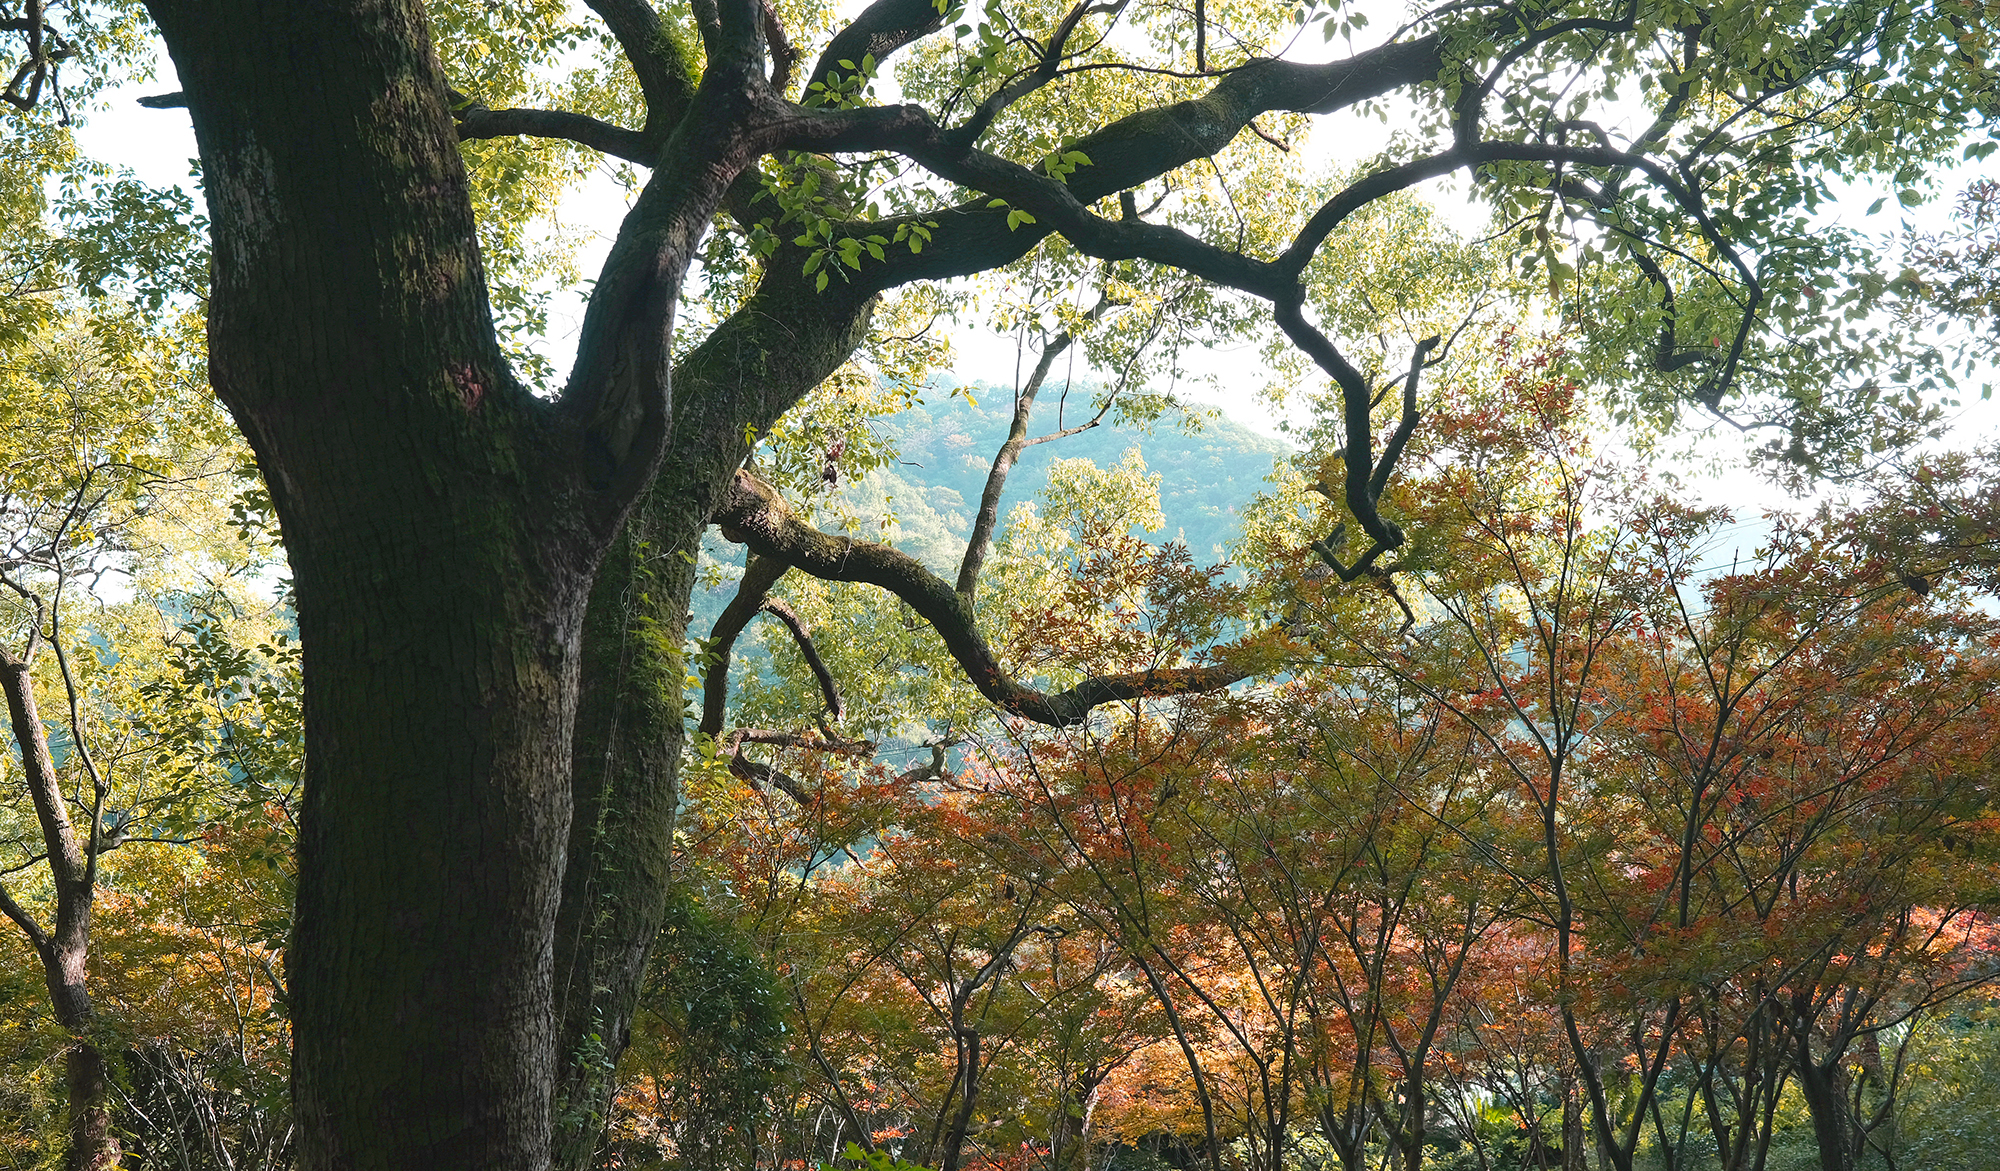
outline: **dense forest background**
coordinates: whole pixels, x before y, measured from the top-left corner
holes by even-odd
[[[642,1002],[600,1166],[794,1166],[854,1155],[916,1166],[1506,1168],[1607,1165],[1586,1134],[1590,1090],[1563,1035],[1548,876],[1579,873],[1573,929],[1581,939],[1669,936],[1665,960],[1582,942],[1572,995],[1604,1105],[1639,1168],[1825,1165],[1785,1030],[1808,1036],[1851,1111],[1857,1166],[1983,1167],[1994,1128],[2000,1009],[1992,1000],[1992,635],[1976,574],[1917,593],[1900,577],[1857,580],[1877,512],[1761,517],[1750,535],[1728,514],[1640,495],[1587,453],[1586,416],[1559,384],[1531,375],[1449,392],[1503,478],[1466,477],[1448,450],[1426,464],[1411,509],[1471,526],[1453,556],[1496,558],[1467,584],[1435,587],[1414,645],[1398,634],[1393,598],[1284,681],[1161,706],[1083,737],[990,722],[967,686],[879,665],[924,661],[929,635],[871,589],[807,584],[790,598],[848,693],[843,742],[740,734],[694,775],[674,863],[684,877]],[[58,426],[18,473],[70,469],[78,427],[129,418],[130,487],[93,496],[87,535],[61,537],[132,584],[89,598],[75,712],[49,738],[58,768],[100,770],[107,795],[93,967],[128,1161],[146,1167],[290,1165],[282,963],[299,766],[297,659],[263,491],[172,364],[151,368],[163,397],[136,406],[106,385],[100,340],[69,335]],[[1109,424],[1043,447],[1010,481],[1005,613],[1030,628],[1097,610],[1105,579],[1189,571],[1182,543],[1248,552],[1289,514],[1308,455],[1210,416],[1138,430]],[[1007,389],[941,386],[872,426],[881,464],[822,485],[822,513],[949,568],[1011,406]],[[50,1016],[29,951],[10,937],[4,1005],[9,1166],[38,1167],[63,1147],[67,1035]],[[767,616],[737,672],[733,727],[823,725],[823,695],[787,626]],[[1549,602],[1611,578],[1640,615],[1575,612],[1536,639],[1497,633],[1496,589]],[[1521,722],[1568,691],[1607,712],[1566,750]],[[713,626],[734,590],[729,543],[715,538],[698,630]],[[1518,493],[1553,486],[1553,522],[1509,533]],[[1685,927],[1656,892],[1682,873],[1696,884]],[[1124,638],[1180,637],[1135,607]],[[1561,842],[1545,850],[1535,809],[1560,805]],[[1571,754],[1571,790],[1552,793],[1549,752]],[[1697,647],[1743,681],[1687,672]],[[1706,775],[1729,797],[1687,797]],[[35,841],[18,804],[9,833]]]

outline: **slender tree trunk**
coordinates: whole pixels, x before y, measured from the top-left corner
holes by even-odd
[[[954,1031],[960,1056],[960,1102],[941,1145],[942,1157],[939,1163],[940,1171],[959,1171],[962,1164],[963,1148],[978,1101],[981,1066],[981,1036],[976,1028],[955,1023]]]
[[[1562,1171],[1584,1171],[1586,1138],[1582,1107],[1576,1077],[1566,1062],[1560,1084],[1562,1097]]]
[[[845,361],[864,337],[876,299],[839,288],[814,297],[810,315],[796,311],[807,288],[798,264],[774,263],[756,294],[675,370],[676,404],[670,452],[645,501],[635,510],[600,571],[585,621],[582,679],[574,752],[574,812],[556,941],[556,1016],[561,1067],[556,1086],[554,1168],[577,1171],[588,1166],[610,1111],[614,1066],[624,1047],[673,880],[670,864],[684,726],[681,702],[689,604],[702,533],[723,486],[749,453],[746,429],[760,434]]]
[[[1797,1079],[1811,1119],[1822,1171],[1854,1171],[1859,1144],[1854,1141],[1855,1130],[1847,1103],[1848,1080],[1843,1067],[1839,1061],[1824,1064],[1813,1062],[1804,1041],[1799,1041],[1801,1059],[1796,1070]]]
[[[110,1071],[100,1049],[90,1041],[77,1041],[67,1055],[66,1076],[68,1099],[68,1149],[64,1163],[65,1171],[112,1171],[120,1165],[123,1151],[113,1127],[110,1106]]]
[[[46,928],[0,884],[0,910],[24,933],[41,963],[55,1021],[74,1038],[66,1058],[67,1130],[64,1171],[100,1171],[118,1166],[123,1149],[112,1127],[109,1101],[110,1081],[104,1057],[89,1035],[96,1016],[86,984],[95,880],[94,836],[79,836],[69,814],[37,703],[30,663],[41,636],[37,630],[21,657],[0,648],[0,690],[4,690],[11,731],[21,754],[25,783],[36,811],[55,899],[54,923]]]

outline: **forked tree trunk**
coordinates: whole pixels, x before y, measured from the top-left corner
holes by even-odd
[[[511,379],[494,338],[463,166],[420,5],[402,0],[286,7],[158,1],[151,8],[179,68],[201,152],[214,241],[210,379],[252,444],[285,530],[303,646],[307,752],[296,925],[287,963],[301,1165],[307,1168],[546,1168],[557,1048],[551,1011],[552,943],[571,813],[569,777],[580,629],[599,556],[660,450],[643,408],[608,420],[537,400]],[[662,350],[681,273],[727,175],[699,172],[701,190],[669,193],[647,241],[650,285],[632,280],[622,378],[647,378],[647,343]]]
[[[54,923],[44,926],[0,885],[0,907],[25,935],[41,964],[55,1022],[73,1038],[66,1062],[66,1144],[63,1157],[64,1171],[101,1171],[118,1166],[123,1152],[111,1121],[109,1072],[101,1051],[89,1035],[96,1016],[86,983],[95,879],[92,837],[79,836],[68,812],[36,698],[30,663],[39,634],[34,634],[28,650],[18,657],[0,647],[0,690],[5,693],[10,728],[21,755],[24,778],[39,823],[55,905]]]

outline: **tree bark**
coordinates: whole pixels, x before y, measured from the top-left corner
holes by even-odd
[[[303,647],[307,750],[295,933],[287,959],[300,1165],[312,1168],[544,1168],[549,1163],[555,1058],[552,945],[572,808],[569,779],[580,631],[596,566],[631,500],[658,462],[666,426],[666,342],[685,265],[732,173],[729,111],[704,110],[713,136],[639,201],[597,287],[570,391],[556,404],[535,399],[509,373],[494,336],[457,138],[421,8],[410,0],[364,0],[272,13],[248,0],[199,6],[162,0],[151,6],[182,79],[200,148],[214,241],[209,377],[253,447],[285,530]]]
[[[760,433],[841,365],[865,337],[875,295],[834,288],[814,299],[814,313],[798,312],[808,278],[783,260],[773,264],[754,297],[676,368],[674,422],[668,457],[642,505],[636,509],[598,576],[584,629],[583,671],[574,756],[574,812],[557,934],[556,1014],[562,1067],[556,1086],[555,1168],[572,1171],[588,1166],[609,1112],[614,1066],[625,1045],[671,884],[670,864],[684,725],[681,703],[688,607],[700,542],[716,500],[749,453],[746,431]]]
[[[575,751],[576,787],[556,945],[558,1052],[556,1167],[585,1167],[608,1111],[612,1083],[606,1069],[621,1054],[671,877],[667,872],[682,731],[677,712],[667,719],[654,683],[678,689],[692,566],[701,533],[749,451],[748,433],[761,434],[844,361],[864,339],[878,291],[914,281],[970,274],[1017,259],[1047,233],[1030,225],[1016,231],[982,199],[927,214],[936,224],[932,245],[919,254],[895,254],[819,291],[802,269],[803,255],[787,246],[769,260],[757,292],[674,370],[673,433],[658,478],[634,520],[645,532],[621,539],[589,604]],[[1264,61],[1221,81],[1202,104],[1185,103],[1136,115],[1082,141],[1095,163],[1070,180],[1080,198],[1095,199],[1145,180],[1224,144],[1265,106],[1342,107],[1436,72],[1439,42],[1426,38],[1323,67]],[[857,58],[862,45],[880,59],[940,21],[928,0],[872,5],[838,36],[811,75],[819,78],[842,57]]]
[[[1813,1060],[1809,1044],[1803,1037],[1797,1040],[1798,1058],[1795,1073],[1811,1119],[1822,1171],[1853,1171],[1859,1148],[1847,1101],[1848,1077],[1839,1059],[1824,1064]]]
[[[79,1040],[73,1044],[66,1061],[66,1079],[69,1102],[68,1147],[64,1164],[65,1171],[112,1171],[120,1165],[123,1155],[122,1145],[113,1129],[110,1107],[110,1073],[101,1050],[91,1041]]]
[[[37,815],[55,895],[55,915],[52,927],[45,928],[0,885],[0,910],[25,934],[42,967],[55,1021],[73,1037],[66,1059],[67,1130],[64,1171],[98,1171],[118,1166],[123,1148],[111,1126],[108,1071],[102,1054],[88,1034],[96,1016],[86,983],[95,877],[92,839],[79,840],[60,789],[54,761],[37,705],[30,665],[40,632],[30,636],[30,648],[18,657],[0,648],[0,691],[4,689],[11,730],[21,753],[25,782]]]

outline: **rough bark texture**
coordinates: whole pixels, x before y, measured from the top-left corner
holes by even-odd
[[[937,223],[932,245],[920,254],[896,254],[820,291],[801,270],[803,255],[786,248],[771,260],[757,293],[676,368],[670,449],[638,519],[645,533],[621,538],[592,599],[587,623],[575,759],[577,783],[556,944],[558,1051],[556,1167],[582,1168],[600,1133],[611,1087],[604,1070],[622,1052],[671,878],[667,870],[682,732],[676,703],[665,705],[645,681],[678,680],[690,578],[683,567],[749,451],[745,429],[761,433],[847,358],[864,338],[877,292],[918,280],[972,274],[1025,255],[1047,232],[1013,228],[982,199],[924,216]],[[1438,43],[1432,38],[1344,63],[1304,68],[1261,62],[1218,83],[1210,97],[1130,117],[1084,140],[1095,164],[1072,178],[1081,198],[1093,199],[1158,175],[1227,141],[1265,107],[1338,108],[1430,75],[1437,69]],[[878,0],[841,33],[810,76],[817,77],[862,41],[879,59],[938,23],[929,0]],[[593,5],[641,20],[645,13],[625,5]],[[651,32],[621,28],[620,41],[643,42]]]
[[[746,428],[762,431],[848,355],[865,329],[873,292],[914,280],[961,275],[1015,259],[1056,228],[1092,255],[1153,256],[1280,302],[1280,321],[1297,334],[1302,260],[1350,207],[1329,205],[1281,261],[1250,263],[1155,225],[1098,220],[1089,203],[1220,149],[1265,110],[1330,110],[1437,75],[1444,42],[1432,36],[1322,66],[1252,61],[1197,99],[1131,115],[1079,141],[1094,162],[1063,184],[974,147],[998,107],[949,132],[912,107],[843,111],[786,108],[765,82],[760,5],[733,0],[696,7],[707,60],[697,89],[670,67],[657,12],[632,0],[591,0],[632,59],[649,111],[638,133],[559,117],[467,108],[455,126],[417,0],[341,0],[273,15],[250,0],[148,0],[178,69],[199,143],[215,247],[209,372],[254,449],[286,531],[306,655],[307,754],[297,924],[289,959],[301,1160],[304,1167],[481,1167],[580,1166],[604,1113],[605,1067],[621,1051],[668,886],[689,556],[744,457]],[[690,255],[729,185],[760,152],[897,149],[945,176],[1038,209],[1040,228],[1019,231],[984,198],[933,214],[933,246],[815,294],[789,252],[774,258],[760,293],[672,373],[682,393],[668,396],[673,310]],[[520,130],[576,137],[656,164],[594,288],[569,386],[557,403],[535,400],[504,369],[487,306],[457,137]],[[963,601],[943,582],[913,588],[983,690],[1030,719],[1072,723],[1099,702],[1223,685],[1242,671],[1217,667],[1096,680],[1059,697],[1030,692],[993,669]],[[938,23],[925,0],[877,0],[851,33],[884,54]],[[593,595],[593,579],[627,509],[645,492],[646,504]],[[1355,514],[1380,542],[1400,541],[1359,497]],[[1356,194],[1422,177],[1403,167]],[[912,584],[885,562],[879,584]]]
[[[1795,1040],[1795,1074],[1811,1120],[1822,1171],[1853,1171],[1860,1148],[1848,1103],[1849,1078],[1840,1060],[1820,1061],[1812,1055],[1809,1035],[1802,1032]]]
[[[109,1171],[120,1166],[123,1154],[122,1145],[113,1128],[110,1106],[111,1078],[102,1051],[88,1040],[80,1040],[73,1045],[66,1059],[66,1087],[68,1095],[68,1147],[64,1163],[65,1171]]]
[[[661,542],[657,512],[649,504],[635,511],[601,569],[583,627],[585,661],[571,772],[573,809],[562,901],[556,927],[556,1020],[561,1047],[554,1097],[554,1167],[588,1167],[608,1112],[614,1062],[629,1040],[630,1020],[665,908],[678,792],[676,777],[683,736],[681,702],[685,604],[694,566]]]
[[[584,671],[575,745],[574,815],[557,937],[556,1011],[562,1067],[556,1083],[556,1168],[588,1167],[609,1109],[609,1067],[623,1050],[672,882],[669,868],[684,730],[681,703],[688,601],[700,538],[723,487],[748,454],[746,427],[761,432],[844,362],[863,338],[875,302],[872,293],[830,289],[807,315],[793,309],[806,289],[795,265],[779,265],[748,303],[675,370],[676,402],[670,452],[648,496],[632,517],[600,573],[584,630]]]
[[[655,466],[665,429],[665,348],[684,264],[732,172],[720,149],[645,193],[614,250],[586,323],[579,380],[557,405],[536,401],[508,374],[494,338],[457,140],[420,7],[396,0],[289,9],[281,20],[257,3],[185,5],[162,0],[151,7],[180,72],[199,144],[214,239],[209,374],[251,444],[284,525],[304,648],[307,755],[296,927],[286,967],[295,1032],[294,1093],[304,1168],[545,1168],[557,1047],[551,1013],[553,933],[571,813],[569,771],[580,631],[596,564],[631,498]]]

